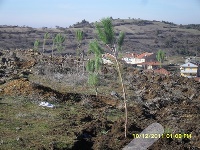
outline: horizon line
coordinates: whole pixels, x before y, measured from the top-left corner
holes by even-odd
[[[53,27],[49,25],[50,26],[44,26],[46,25],[41,26],[37,26],[37,25],[34,27],[34,24],[33,26],[27,25],[18,25],[14,24],[10,25],[6,24],[0,24],[0,26],[10,26],[25,27],[38,28],[45,28],[43,27],[48,28],[56,28],[56,26],[66,28],[70,28],[70,26],[77,25],[77,24],[82,22],[83,21],[85,20],[85,21],[89,22],[89,24],[91,24],[99,21],[88,21],[85,19],[81,20],[80,22],[79,21],[71,25],[65,26],[66,27],[58,25],[54,25]],[[112,18],[114,20],[138,20],[145,21],[158,22],[162,22],[166,23],[164,22],[170,23],[176,25],[200,25],[200,23],[196,23],[182,24],[172,22],[163,20],[162,21],[160,20],[150,20],[138,18],[129,18],[131,19],[127,18],[115,18],[109,17]],[[102,17],[105,18],[107,17]]]

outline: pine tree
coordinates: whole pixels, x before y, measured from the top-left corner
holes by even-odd
[[[162,66],[161,65],[164,60],[165,56],[165,54],[163,50],[159,50],[157,53],[156,57],[157,59],[160,63],[160,69]]]
[[[77,55],[79,58],[80,54],[80,50],[81,44],[83,37],[83,31],[81,31],[80,29],[76,31],[76,38],[78,43],[77,50]]]
[[[39,45],[40,44],[39,40],[35,40],[34,45],[34,49],[33,47],[34,52],[38,51]]]
[[[102,63],[102,59],[101,58],[103,50],[101,48],[98,44],[99,43],[95,40],[91,42],[90,41],[89,49],[88,53],[92,53],[94,54],[94,58],[89,60],[88,61],[86,66],[86,70],[87,70],[89,74],[88,77],[88,84],[92,86],[94,86],[95,90],[96,96],[98,95],[98,89],[97,87],[99,83],[99,71]]]
[[[117,38],[115,35],[114,28],[112,24],[112,20],[109,18],[104,18],[99,22],[101,23],[96,23],[96,28],[97,34],[99,38],[106,46],[110,51],[111,54],[114,55],[115,62],[121,84],[123,95],[125,111],[125,138],[127,135],[127,130],[128,114],[126,98],[126,93],[123,80],[121,71],[118,59],[118,52],[122,50],[122,46],[124,41],[125,35],[122,31]]]
[[[50,36],[48,32],[46,33],[45,33],[43,41],[43,54],[45,52],[45,48],[46,40],[49,39]]]
[[[62,33],[58,33],[55,38],[53,38],[52,52],[52,58],[53,56],[54,47],[56,47],[56,48],[60,53],[63,49],[63,44],[65,40],[65,37],[60,34]]]

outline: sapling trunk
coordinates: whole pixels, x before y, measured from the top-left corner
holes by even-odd
[[[84,60],[82,60],[83,62],[83,76],[85,73],[85,65]]]
[[[160,68],[162,68],[162,63],[160,59]]]
[[[121,84],[123,95],[124,102],[125,116],[125,126],[124,124],[125,130],[125,139],[127,136],[127,127],[128,117],[128,113],[126,99],[126,93],[123,80],[121,71],[120,70],[119,62],[118,61],[116,57],[115,58],[116,63],[119,76],[119,77]]]
[[[98,89],[99,88],[95,87],[96,98],[98,95]]]
[[[44,38],[43,45],[43,54],[45,51],[45,47],[44,49],[46,41]]]
[[[118,61],[116,52],[117,52],[115,45],[114,46],[114,57],[116,64],[119,77],[121,84],[123,95],[124,104],[125,114],[125,122],[124,127],[125,131],[124,135],[125,133],[125,139],[127,136],[127,129],[128,117],[128,113],[126,99],[126,93],[123,80],[122,75],[120,68],[119,62]],[[109,47],[110,46],[106,44],[107,47],[113,52],[113,50]]]
[[[54,47],[54,43],[53,41],[52,50],[52,57],[53,59],[53,55]]]
[[[122,31],[119,35],[119,37],[116,41],[114,30],[114,28],[112,24],[112,20],[109,18],[105,18],[103,19],[102,19],[100,24],[98,23],[96,24],[96,28],[98,35],[99,39],[108,47],[111,52],[111,54],[114,54],[114,58],[116,63],[116,65],[118,72],[119,77],[121,84],[123,95],[125,111],[125,139],[127,136],[127,121],[128,115],[126,99],[126,93],[123,80],[122,78],[122,74],[120,70],[120,66],[117,57],[118,59],[118,51],[121,50],[121,47],[123,44],[125,34]],[[115,44],[119,45],[118,46],[116,49]],[[111,47],[109,45],[110,43]]]
[[[124,133],[126,139],[127,133],[127,129],[128,117],[128,113],[126,101],[126,93],[123,80],[122,75],[120,68],[119,63],[117,59],[117,56],[113,57],[115,58],[116,66],[117,64],[117,69],[119,76],[119,77],[121,84],[123,95],[124,103],[125,117],[124,130],[125,130]],[[116,49],[115,47],[115,51],[116,53]]]

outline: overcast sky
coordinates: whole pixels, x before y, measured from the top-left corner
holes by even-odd
[[[98,21],[104,17],[108,17],[112,16],[114,19],[117,18],[128,19],[128,17],[135,18],[139,18],[149,20],[167,21],[176,23],[177,24],[200,24],[200,0],[0,0],[0,25],[17,25],[22,26],[24,25],[34,27],[53,27],[57,26],[66,27],[81,21],[84,19],[90,22]]]

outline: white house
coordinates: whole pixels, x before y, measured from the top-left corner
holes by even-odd
[[[135,61],[135,59],[137,55],[138,54],[133,53],[129,53],[125,55],[122,59],[123,60],[128,64],[135,64],[136,59]]]
[[[156,60],[156,57],[154,53],[151,53],[145,52],[143,53],[138,55],[134,53],[131,53],[126,55],[122,58],[126,63],[131,64],[137,64],[145,62],[150,62],[150,61],[152,62]]]
[[[197,74],[199,66],[195,64],[189,62],[180,66],[180,70],[181,76],[188,77],[189,78],[193,77],[197,77]]]

